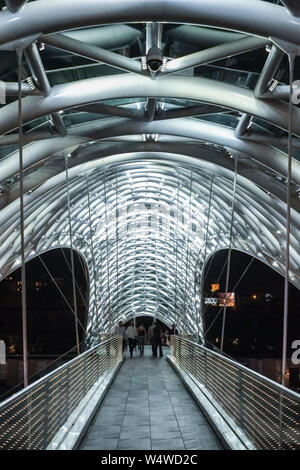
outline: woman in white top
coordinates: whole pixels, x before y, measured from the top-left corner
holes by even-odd
[[[133,351],[135,347],[136,341],[137,332],[136,331],[136,327],[134,326],[134,322],[132,319],[129,326],[128,326],[126,330],[126,334],[128,339],[130,354],[131,359],[133,355]]]

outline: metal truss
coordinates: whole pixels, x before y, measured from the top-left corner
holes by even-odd
[[[278,46],[280,40],[300,44],[300,19],[288,1],[286,7],[263,1],[211,0],[204,2],[122,0],[114,2],[91,0],[7,1],[5,9],[0,12],[0,52],[23,50],[28,74],[21,83],[24,136],[23,161],[24,181],[25,256],[28,260],[50,249],[73,246],[85,259],[89,271],[90,289],[88,332],[110,330],[117,321],[143,315],[156,316],[169,325],[175,322],[188,333],[199,333],[200,287],[194,279],[200,279],[206,259],[217,250],[231,246],[257,257],[282,274],[285,270],[286,179],[288,164],[286,153],[289,105],[289,86],[278,81],[276,75],[285,54]],[[10,80],[5,82],[8,103],[0,108],[0,223],[0,274],[2,279],[20,265],[19,216],[19,160],[17,131],[19,124],[18,84]],[[199,76],[194,72],[204,65],[216,70],[216,63],[267,47],[265,64],[253,88],[213,77]],[[294,105],[292,125],[294,156],[292,174],[290,248],[290,281],[299,288],[300,166],[298,159],[300,110]],[[205,36],[211,43],[210,47],[173,57],[163,56],[156,69],[149,65],[151,48],[163,49],[163,30],[168,23],[183,24],[173,28],[166,40],[172,43],[175,38]],[[44,48],[84,60],[83,64],[55,71],[47,70],[47,60],[43,59]],[[239,158],[233,226],[231,227],[234,161]],[[140,30],[132,28],[129,23],[146,23],[145,45]],[[134,41],[138,44],[140,56],[130,56],[128,51]],[[80,67],[91,72],[88,78],[80,75]],[[66,156],[69,164],[67,184],[64,168]],[[68,202],[72,221],[71,236],[68,223]],[[225,119],[236,124],[224,125],[219,118]],[[73,72],[80,78],[68,80]],[[210,192],[212,175],[215,183]]]

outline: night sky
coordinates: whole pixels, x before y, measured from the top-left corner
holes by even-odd
[[[235,357],[267,357],[280,358],[282,353],[284,278],[279,274],[262,262],[254,258],[247,272],[235,290],[236,300],[236,308],[227,308],[224,350]],[[290,356],[292,351],[290,347],[293,341],[300,338],[300,291],[290,284],[289,290],[288,355]],[[206,307],[205,324],[207,332],[207,340],[216,346],[220,346],[223,310],[216,307]],[[209,297],[215,296],[210,291],[210,285],[218,280],[222,269],[227,259],[228,254],[227,250],[221,250],[214,255],[211,261],[207,263],[205,289],[205,295]],[[228,291],[231,292],[253,257],[233,249],[231,260],[230,278]],[[224,292],[226,283],[226,265],[220,280],[220,292]]]
[[[27,304],[29,353],[34,354],[62,354],[76,345],[75,332],[75,317],[47,271],[38,257],[26,263]],[[22,354],[21,290],[17,283],[21,278],[21,273],[19,269],[0,283],[0,296],[1,300],[0,315],[0,337],[5,340],[6,344],[14,343],[16,347],[16,353]],[[70,268],[70,250],[50,250],[41,257],[47,268],[55,279],[68,302],[73,308],[73,301],[72,278]],[[85,269],[76,252],[74,252],[75,275],[78,286],[77,293],[78,313],[80,322],[85,326],[86,322],[88,299],[88,293]],[[83,339],[83,329],[79,327],[80,338]]]
[[[274,295],[283,296],[284,290],[284,278],[274,270],[269,268],[267,265],[255,258],[254,259],[246,273],[245,276],[238,285],[238,294],[241,296],[245,296],[250,295],[256,291],[269,291]],[[252,259],[252,256],[233,249],[231,257],[231,265],[229,283],[229,292],[232,290]],[[208,283],[215,281],[219,278],[220,273],[227,259],[228,254],[227,250],[219,250],[213,257],[213,262],[208,261],[207,266],[211,269],[206,273]],[[220,290],[221,292],[225,290],[226,280],[226,265],[220,280],[221,285]]]

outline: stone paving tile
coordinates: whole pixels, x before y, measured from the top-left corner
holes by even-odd
[[[117,448],[119,450],[151,450],[151,443],[150,438],[140,439],[134,438],[136,439],[129,439],[119,440]]]
[[[189,440],[184,440],[184,443],[187,450],[221,450],[224,448],[223,447],[219,440],[215,437],[208,437],[206,438],[197,438]]]
[[[90,441],[84,441],[82,445],[80,446],[80,450],[116,450],[118,446],[118,439],[112,439],[108,438],[110,439],[102,439]]]
[[[150,408],[150,412],[155,413],[160,413],[169,414],[170,412],[174,412],[173,409],[171,402],[167,399],[163,401],[165,402],[155,401],[150,401],[149,408]]]
[[[179,427],[171,429],[163,429],[153,428],[151,425],[151,440],[166,440],[166,437],[171,440],[178,439],[182,439],[183,441],[180,431]]]
[[[120,425],[114,425],[110,426],[97,426],[99,427],[94,426],[89,430],[86,436],[86,440],[89,441],[103,439],[115,439],[115,438],[119,439],[120,431]]]
[[[123,420],[122,427],[130,426],[131,425],[146,426],[150,424],[149,417],[138,416],[134,415],[125,415]]]
[[[168,450],[191,449],[222,449],[221,445],[199,408],[179,378],[165,359],[168,349],[164,353],[164,358],[152,358],[150,347],[145,347],[145,357],[139,357],[135,352],[133,359],[126,360],[105,398],[102,406],[98,411],[86,435],[79,448],[85,450],[106,450],[110,449],[129,450]]]
[[[97,426],[103,427],[103,426],[107,427],[112,426],[117,426],[122,427],[123,417],[118,417],[120,418],[115,417],[111,418],[112,419],[108,418],[97,417],[97,418],[95,421],[92,425],[94,427],[99,427]]]
[[[152,446],[152,450],[184,450],[185,446],[183,440],[180,438],[176,438],[174,439],[152,439],[151,442]]]
[[[195,425],[200,424],[205,424],[209,427],[206,420],[204,416],[199,414],[200,413],[184,413],[184,411],[181,415],[180,413],[175,414],[180,427],[183,428],[187,427],[191,430]]]
[[[168,423],[172,422],[172,421],[177,423],[176,419],[174,414],[166,415],[163,417],[162,417],[158,415],[151,415],[150,413],[150,421],[151,425],[163,423],[161,422],[168,422]]]
[[[125,409],[125,413],[128,414],[143,414],[147,413],[149,416],[149,407],[143,406],[145,405],[141,406],[140,404],[134,403],[128,403],[128,401]]]
[[[129,439],[133,440],[138,438],[139,440],[142,439],[150,439],[150,433],[151,433],[149,425],[144,426],[130,425],[128,426],[122,426],[121,431],[121,433],[119,437],[119,440],[129,440]]]

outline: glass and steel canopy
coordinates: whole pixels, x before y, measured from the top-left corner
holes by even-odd
[[[118,320],[144,315],[155,316],[170,325],[175,322],[187,333],[201,332],[201,274],[206,259],[215,251],[229,246],[231,231],[233,247],[258,257],[278,271],[284,274],[285,258],[289,74],[287,57],[280,46],[289,42],[298,47],[300,19],[288,2],[213,0],[200,2],[123,0],[118,2],[36,0],[31,2],[6,0],[0,13],[0,78],[3,91],[0,112],[0,222],[0,273],[3,277],[20,265],[19,216],[19,118],[16,50],[22,51],[22,98],[25,240],[26,260],[57,246],[70,246],[67,203],[66,159],[68,163],[73,246],[85,257],[90,274],[90,298],[88,332],[110,330]],[[300,222],[299,109],[294,103],[292,124],[293,142],[290,245],[290,281],[300,288],[299,229]],[[162,54],[161,65],[156,73],[149,69],[149,52],[154,45]],[[232,231],[233,183],[236,160],[237,164],[237,184]],[[298,72],[296,60],[295,80]]]

